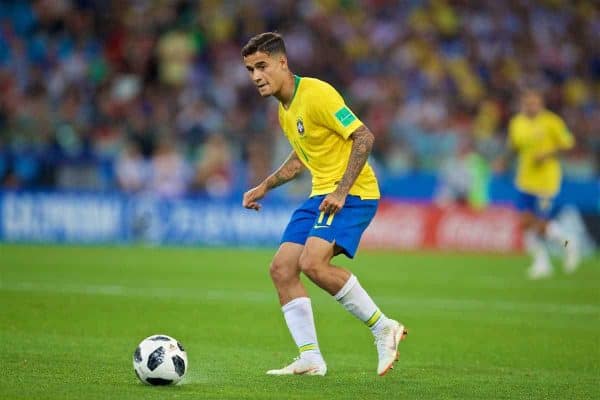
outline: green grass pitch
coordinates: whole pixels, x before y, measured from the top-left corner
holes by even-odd
[[[338,263],[352,269],[385,313],[402,321],[410,329],[408,339],[401,344],[401,358],[395,369],[383,378],[376,376],[376,354],[370,332],[328,296],[309,283],[321,348],[330,368],[327,377],[266,377],[265,370],[282,366],[296,355],[267,272],[272,250],[70,247],[10,245],[0,245],[0,399],[279,399],[458,398],[462,399],[545,398],[600,398],[600,266],[597,258],[588,261],[572,277],[558,273],[548,281],[532,282],[525,280],[526,257],[428,253],[401,253],[361,252],[355,261],[337,258]],[[173,387],[149,387],[138,382],[132,368],[132,353],[141,338],[161,332],[181,340],[189,355],[189,371],[181,385]]]

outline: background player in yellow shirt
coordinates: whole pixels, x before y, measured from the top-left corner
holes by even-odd
[[[287,325],[301,355],[285,368],[267,371],[272,375],[285,375],[296,374],[325,375],[327,368],[318,345],[310,298],[300,279],[301,272],[320,287],[329,293],[347,310],[367,325],[374,335],[379,359],[377,370],[379,375],[384,375],[398,358],[398,345],[406,333],[404,326],[384,315],[351,272],[330,263],[333,256],[342,253],[353,259],[363,232],[375,215],[379,197],[378,183],[374,173],[367,161],[374,139],[373,135],[348,107],[337,91],[327,83],[313,78],[295,76],[289,69],[284,42],[280,34],[268,32],[253,37],[242,50],[243,61],[261,97],[273,96],[279,100],[279,122],[293,149],[281,167],[257,186],[244,194],[243,207],[259,210],[261,206],[258,202],[268,191],[297,177],[303,170],[308,169],[312,176],[312,192],[309,199],[295,211],[284,233],[278,250],[271,264],[270,273],[278,293]]]
[[[553,272],[549,256],[542,238],[559,242],[565,249],[564,267],[566,272],[574,272],[579,262],[579,253],[578,244],[574,238],[569,238],[558,223],[550,220],[552,209],[553,199],[560,190],[561,180],[561,166],[558,158],[560,154],[574,146],[574,139],[561,118],[545,108],[541,93],[532,89],[526,89],[521,96],[521,111],[511,119],[509,126],[508,149],[518,155],[518,163],[515,184],[519,192],[517,202],[517,207],[521,213],[522,224],[524,231],[524,245],[533,258],[533,263],[528,272],[532,279],[547,277]]]

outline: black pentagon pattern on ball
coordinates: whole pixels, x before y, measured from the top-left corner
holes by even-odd
[[[146,381],[152,385],[164,386],[165,385],[169,385],[174,381],[170,380],[161,378],[147,378]]]
[[[141,350],[142,349],[138,346],[134,353],[133,358],[134,356],[134,361],[139,363],[140,362],[142,361]]]
[[[184,375],[185,371],[185,362],[180,356],[176,355],[172,357],[172,359],[175,369],[176,372],[180,377]]]
[[[180,342],[177,342],[177,345],[180,350],[181,351],[185,351],[183,347]]]
[[[147,367],[148,367],[150,371],[154,371],[164,360],[165,349],[161,346],[155,350],[149,355],[147,363]]]
[[[169,337],[165,336],[158,335],[151,338],[150,339],[150,340],[155,341],[170,341],[171,339]]]

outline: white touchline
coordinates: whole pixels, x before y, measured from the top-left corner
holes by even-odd
[[[75,284],[63,284],[39,282],[12,282],[0,281],[0,291],[38,292],[64,294],[99,295],[131,297],[175,299],[173,300],[238,302],[241,297],[247,302],[262,303],[273,302],[273,295],[268,291],[242,291],[234,289],[209,289],[205,291],[200,291],[193,289],[148,287],[146,288],[111,285]],[[410,307],[417,306],[438,310],[461,311],[473,311],[486,310],[531,313],[557,313],[570,315],[581,314],[600,316],[600,305],[588,304],[533,303],[499,300],[461,299],[449,298],[425,298],[393,296],[378,296],[377,300],[381,305]]]

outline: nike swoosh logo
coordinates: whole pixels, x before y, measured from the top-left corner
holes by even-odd
[[[308,369],[303,371],[301,370],[294,369],[293,372],[294,375],[301,375],[317,371],[318,369],[318,367],[312,367]]]
[[[392,346],[390,348],[391,350],[396,351],[398,346],[398,340],[396,339],[397,335],[397,331],[396,328],[393,332],[393,336],[394,340]]]

